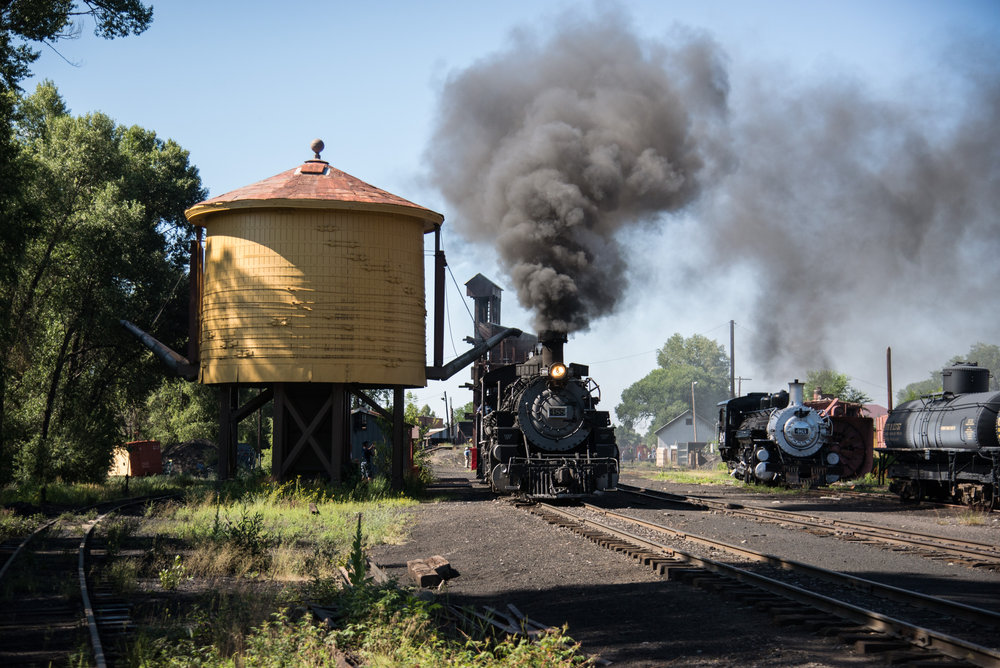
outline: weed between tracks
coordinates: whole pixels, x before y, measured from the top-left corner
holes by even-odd
[[[18,515],[14,510],[5,508],[0,508],[0,540],[6,540],[11,537],[22,536],[32,533],[47,520],[42,514],[33,514],[29,516]]]
[[[404,540],[406,532],[405,511],[417,502],[413,498],[390,493],[382,480],[345,489],[296,482],[279,485],[259,479],[241,479],[219,487],[210,483],[186,485],[184,499],[147,507],[144,517],[109,518],[98,533],[108,557],[102,570],[103,580],[133,603],[132,620],[138,630],[116,649],[118,666],[334,666],[344,654],[374,666],[572,666],[592,663],[562,631],[540,636],[536,640],[494,638],[484,628],[459,628],[440,605],[417,598],[413,592],[394,584],[376,585],[364,578],[364,551],[374,544]],[[306,604],[317,604],[336,611],[333,628],[314,622]],[[343,588],[339,568],[345,566],[356,586]],[[80,651],[78,665],[88,665],[87,652]],[[87,498],[103,493],[89,488]]]
[[[985,525],[990,516],[990,513],[969,508],[971,509],[964,509],[957,514],[956,519],[959,524],[969,526],[978,526]]]

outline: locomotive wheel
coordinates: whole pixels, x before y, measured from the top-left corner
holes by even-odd
[[[990,513],[997,506],[997,500],[995,492],[989,485],[983,487],[983,491],[982,498],[970,504],[970,507],[978,511],[985,513]]]
[[[919,480],[911,480],[904,483],[899,493],[901,502],[905,504],[919,504],[924,498],[922,486]]]
[[[987,500],[978,501],[970,504],[970,508],[979,512],[988,513],[992,512],[996,505],[996,500],[992,498]]]

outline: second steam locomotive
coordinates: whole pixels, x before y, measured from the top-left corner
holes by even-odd
[[[753,393],[720,404],[719,429],[719,446],[722,459],[729,464],[732,475],[747,482],[818,486],[863,475],[872,468],[873,419],[861,415],[861,405],[833,400],[803,401],[803,384],[796,380],[789,384],[789,390],[771,394]]]
[[[520,364],[507,365],[486,373],[481,380],[481,405],[477,408],[476,423],[478,457],[477,474],[498,493],[517,494],[533,498],[574,498],[616,488],[619,474],[619,452],[608,412],[595,409],[600,397],[598,385],[590,378],[588,366],[563,363],[563,344],[568,338],[563,332],[543,332],[540,336],[541,353]]]

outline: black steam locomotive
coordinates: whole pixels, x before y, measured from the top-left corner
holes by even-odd
[[[918,501],[924,497],[938,500],[951,500],[986,509],[992,509],[1000,499],[1000,452],[998,413],[1000,409],[1000,392],[989,390],[990,370],[966,362],[943,369],[943,392],[901,404],[889,412],[883,431],[891,490],[899,494],[903,501]]]
[[[860,405],[828,399],[805,402],[803,398],[803,384],[797,380],[789,384],[789,390],[771,394],[753,393],[721,403],[719,419],[719,446],[722,459],[727,462],[734,477],[752,483],[820,486],[867,473],[872,467],[873,420],[863,415]]]
[[[562,332],[545,332],[540,335],[541,353],[520,364],[504,366],[484,374],[480,382],[481,405],[476,411],[477,475],[499,493],[520,495],[533,498],[574,498],[616,488],[619,474],[619,452],[608,412],[594,409],[599,401],[599,387],[589,376],[589,368],[582,364],[563,364],[562,347],[568,337]]]

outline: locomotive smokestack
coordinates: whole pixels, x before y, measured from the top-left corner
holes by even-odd
[[[563,345],[568,339],[567,333],[563,331],[548,330],[539,333],[539,342],[542,347],[542,360],[543,366],[549,367],[557,363],[564,364],[563,349]]]

